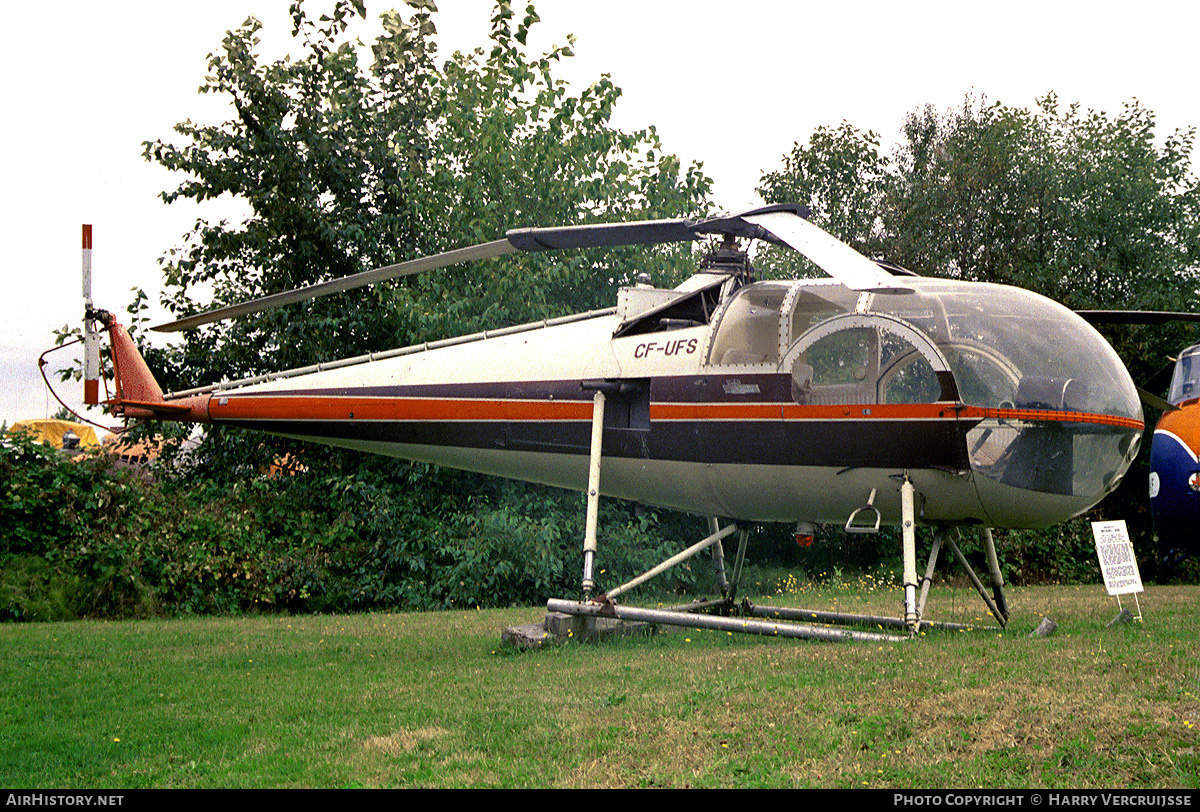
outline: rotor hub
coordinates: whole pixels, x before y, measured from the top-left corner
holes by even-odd
[[[740,247],[732,237],[726,236],[725,240],[705,256],[700,265],[700,271],[710,273],[721,273],[744,278],[748,281],[752,281],[753,268],[750,264],[748,253]]]

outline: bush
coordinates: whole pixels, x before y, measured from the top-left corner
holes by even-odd
[[[72,619],[79,616],[81,584],[79,578],[63,575],[45,559],[36,555],[0,554],[0,621],[52,621]]]
[[[585,502],[580,494],[495,480],[426,466],[328,453],[307,461],[294,475],[272,478],[243,470],[221,479],[162,468],[153,477],[120,469],[105,458],[69,460],[27,438],[17,436],[0,445],[0,472],[5,486],[0,501],[0,556],[5,563],[0,619],[13,620],[235,613],[262,611],[312,612],[381,609],[415,610],[537,604],[579,591]],[[624,581],[700,537],[703,523],[607,500],[602,503],[599,558],[604,588]],[[697,579],[689,565],[681,565],[655,581],[653,594],[668,594],[693,587]]]
[[[382,609],[416,610],[544,604],[549,597],[569,597],[580,593],[586,500],[578,493],[323,449],[290,449],[302,463],[288,476],[267,477],[254,465],[189,471],[162,467],[151,476],[119,469],[104,457],[69,460],[25,436],[0,439],[0,620],[52,620],[79,617],[133,617],[271,612],[336,612]],[[707,535],[704,520],[612,500],[601,501],[596,579],[599,592],[615,587]],[[785,567],[805,577],[900,570],[900,544],[896,531],[851,536],[834,527],[819,527],[811,547],[798,548],[787,524],[753,527],[746,559],[748,565]],[[1099,582],[1100,574],[1086,517],[1043,531],[998,531],[995,536],[1005,581],[1014,584]],[[716,587],[709,554],[702,554],[639,587],[629,600],[662,599]],[[987,572],[980,534],[964,530],[959,546],[979,573]],[[731,567],[737,540],[726,539],[727,562]],[[939,572],[956,571],[946,550]],[[920,548],[928,551],[929,530],[921,529]]]

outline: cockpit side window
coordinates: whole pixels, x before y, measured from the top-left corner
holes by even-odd
[[[854,311],[858,295],[844,287],[838,286],[798,287],[792,294],[790,302],[785,307],[790,308],[790,328],[787,345],[822,321],[833,316]]]
[[[821,337],[804,352],[798,354],[792,367],[793,387],[793,399],[802,404],[824,405],[845,404],[865,404],[875,402],[875,383],[878,379],[879,361],[879,337],[875,330],[867,328],[849,328]]]
[[[1195,345],[1182,352],[1176,364],[1168,397],[1168,401],[1174,405],[1179,405],[1185,401],[1191,400],[1200,397],[1200,345]]]
[[[730,301],[720,319],[709,354],[709,364],[724,366],[778,364],[780,312],[789,289],[787,284],[763,282],[746,286]]]
[[[799,336],[786,351],[780,366],[791,375],[793,400],[804,405],[843,405],[931,403],[958,399],[949,364],[929,338],[908,324],[889,316],[865,314],[843,314],[826,320]]]

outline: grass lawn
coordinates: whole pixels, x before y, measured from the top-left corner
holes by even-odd
[[[0,625],[0,783],[9,788],[268,787],[557,787],[1200,788],[1200,639],[1196,619],[1200,587],[1149,587],[1139,598],[1145,621],[1106,629],[1118,607],[1100,585],[1009,589],[1012,621],[1006,631],[932,632],[899,644],[799,641],[692,631],[523,652],[500,645],[501,628],[540,620],[540,608],[436,613],[22,624]],[[762,602],[873,613],[897,614],[900,593],[864,583],[798,589],[784,581],[759,585]],[[983,607],[973,591],[935,588],[928,612],[931,619],[976,622]],[[1060,624],[1051,638],[1027,636],[1044,616]]]

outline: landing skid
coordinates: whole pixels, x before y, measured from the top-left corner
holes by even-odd
[[[732,523],[639,576],[599,596],[587,600],[552,599],[547,602],[547,619],[541,626],[507,630],[504,639],[526,646],[571,639],[580,640],[641,633],[653,633],[660,626],[673,626],[776,637],[830,641],[902,642],[927,629],[966,631],[998,628],[926,620],[923,616],[941,547],[948,546],[1001,628],[1006,626],[1008,615],[999,568],[990,531],[983,531],[993,589],[990,595],[951,536],[959,531],[941,527],[936,531],[918,597],[909,601],[915,590],[905,589],[905,617],[892,617],[754,604],[749,599],[736,600],[748,533]],[[710,548],[723,598],[663,608],[643,608],[621,604],[616,598],[664,571]],[[722,540],[736,533],[740,536],[732,580],[726,578]],[[710,520],[710,529],[717,528],[716,520]],[[868,627],[875,631],[844,627]]]
[[[947,544],[1002,629],[1007,623],[1008,611],[1003,592],[1003,582],[990,529],[983,530],[992,590],[990,597],[946,527],[936,529],[924,577],[919,583],[916,573],[916,540],[915,491],[907,475],[901,486],[904,618],[891,618],[755,605],[748,601],[736,602],[749,532],[734,522],[721,529],[717,518],[709,519],[709,536],[629,581],[596,597],[590,597],[595,585],[593,576],[597,549],[596,528],[598,511],[602,429],[605,404],[604,385],[595,385],[582,586],[585,600],[552,599],[547,603],[548,617],[541,629],[507,630],[504,639],[524,645],[537,645],[556,637],[592,637],[636,627],[650,631],[660,624],[767,636],[834,641],[902,642],[929,628],[965,630],[977,628],[960,624],[934,623],[922,619],[941,545]],[[617,603],[618,596],[710,548],[722,599],[669,608],[645,609]],[[737,532],[739,537],[732,578],[728,577],[722,540]],[[903,634],[835,628],[839,624],[901,629]],[[559,623],[561,617],[576,619]],[[854,523],[853,513],[846,529]]]
[[[547,605],[547,611],[588,618],[609,618],[625,622],[674,625],[702,629],[768,636],[836,641],[846,640],[902,642],[907,637],[882,633],[837,629],[818,625],[772,620],[761,620],[753,618],[704,614],[677,609],[646,609],[596,601],[575,601],[551,599]],[[768,610],[761,607],[756,609],[759,616],[775,615],[778,610]]]

